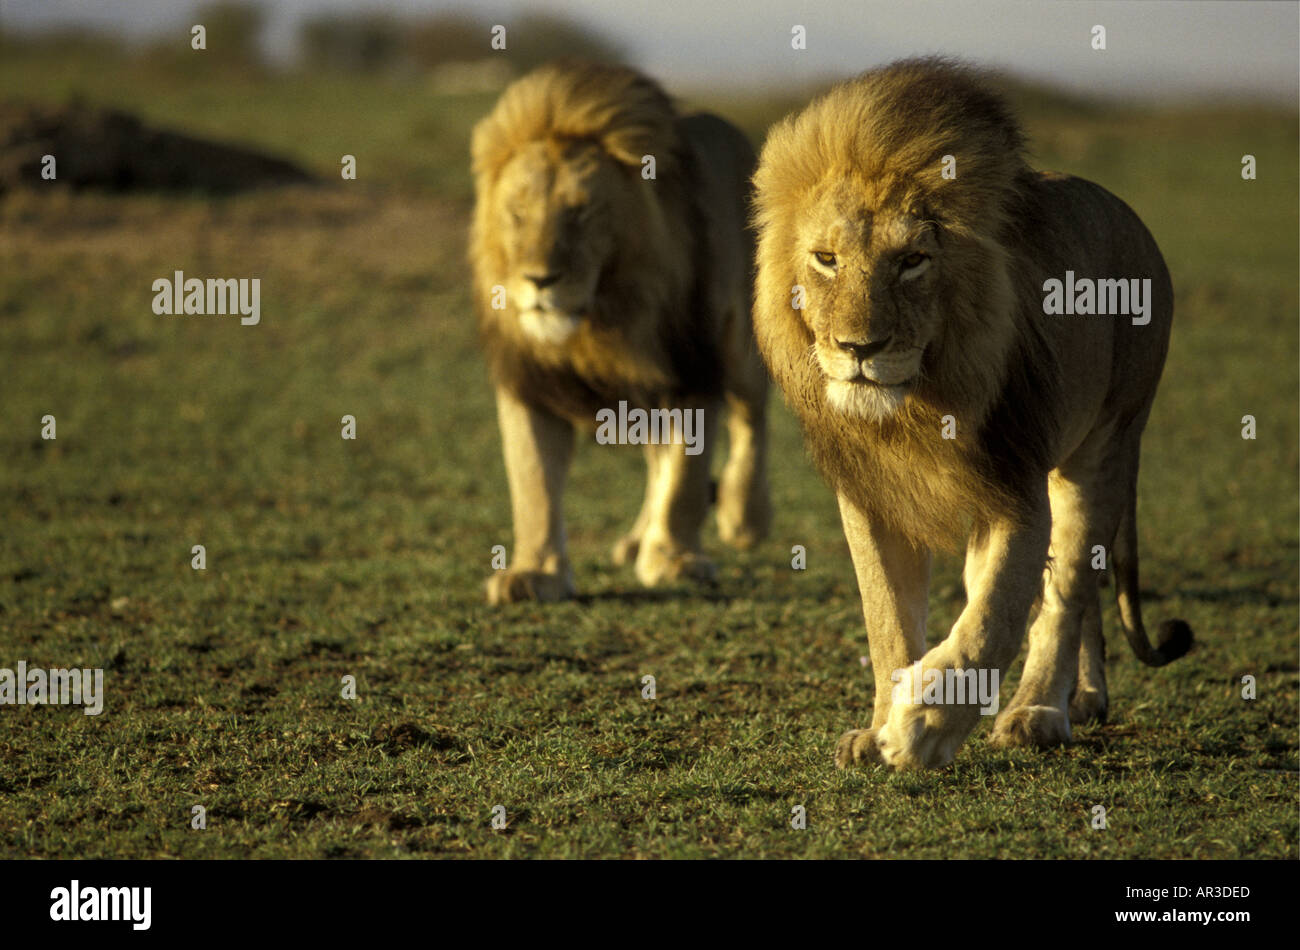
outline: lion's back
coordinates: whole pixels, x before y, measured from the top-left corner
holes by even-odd
[[[700,234],[695,237],[704,252],[698,258],[707,262],[708,307],[715,332],[721,334],[723,350],[731,352],[728,363],[750,362],[743,353],[752,339],[750,312],[754,258],[754,238],[749,224],[751,179],[758,159],[747,137],[736,126],[710,113],[694,113],[679,120],[678,129],[690,151],[692,184],[699,215]],[[765,375],[756,369],[758,360],[754,356],[755,367],[746,367],[745,374],[755,377]]]
[[[1172,283],[1165,261],[1151,232],[1131,206],[1102,186],[1085,178],[1054,172],[1033,172],[1024,181],[1025,200],[1013,240],[1013,251],[1022,263],[1023,301],[1054,343],[1064,366],[1085,366],[1092,383],[1107,383],[1098,398],[1142,404],[1158,381],[1168,347],[1174,307]],[[1068,280],[1093,282],[1094,289],[1103,281],[1124,281],[1141,289],[1150,313],[1141,316],[1128,313],[1083,315],[1046,313],[1044,284],[1055,279],[1068,288]]]

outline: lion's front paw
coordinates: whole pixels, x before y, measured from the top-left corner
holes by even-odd
[[[490,605],[497,605],[528,600],[551,602],[563,600],[574,595],[574,587],[568,575],[526,570],[500,570],[489,576],[486,581],[487,598]]]
[[[898,672],[901,676],[894,688],[894,698],[885,722],[876,732],[875,741],[884,762],[897,769],[937,769],[951,764],[959,746],[980,718],[980,709],[973,695],[958,701],[956,695],[931,696],[929,688],[922,689],[917,687],[934,680],[933,673],[943,674],[936,682],[946,683],[950,666],[940,648],[935,648],[922,660]]]
[[[889,717],[884,725],[876,732],[875,741],[884,762],[895,769],[937,769],[951,764],[958,748],[973,724],[969,718],[941,707],[896,702],[891,708]]]
[[[1071,723],[1081,724],[1091,722],[1105,723],[1108,713],[1108,699],[1105,691],[1092,688],[1078,688],[1074,693],[1071,699],[1069,709],[1069,719]]]
[[[881,755],[875,740],[875,731],[871,729],[855,729],[844,733],[839,739],[835,753],[836,768],[843,769],[851,765],[881,761]]]
[[[711,560],[696,552],[686,551],[667,553],[661,549],[642,545],[636,560],[636,576],[643,585],[650,587],[682,579],[704,582],[711,582],[716,579],[717,567]]]
[[[1030,705],[1007,709],[997,718],[991,740],[996,745],[1005,747],[1018,746],[1046,747],[1071,743],[1069,720],[1063,711],[1052,706]]]

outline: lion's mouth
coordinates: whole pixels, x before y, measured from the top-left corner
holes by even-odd
[[[913,388],[917,377],[912,377],[896,382],[887,382],[874,379],[860,374],[849,379],[840,381],[850,385],[858,385],[892,391],[899,392],[909,391]]]
[[[555,345],[560,345],[568,341],[578,329],[582,318],[565,311],[536,308],[520,313],[520,325],[525,332],[539,342]]]
[[[880,422],[900,411],[912,394],[915,377],[894,383],[888,383],[859,374],[849,379],[831,379],[826,386],[826,400],[832,408],[849,415]]]

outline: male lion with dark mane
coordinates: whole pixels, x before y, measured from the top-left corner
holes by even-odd
[[[631,531],[614,546],[615,562],[634,560],[636,577],[646,586],[679,578],[709,579],[715,569],[700,551],[700,531],[711,503],[710,459],[722,403],[728,408],[729,455],[716,491],[721,539],[743,549],[764,537],[770,518],[766,472],[766,374],[751,331],[752,244],[745,220],[754,153],[741,132],[713,115],[680,116],[658,84],[628,68],[559,62],[542,67],[512,84],[474,131],[471,150],[477,200],[470,235],[473,296],[496,395],[513,515],[513,562],[486,581],[489,602],[562,599],[575,592],[562,515],[562,495],[576,428],[595,430],[598,413],[634,409],[677,424],[673,440],[651,439],[645,446],[648,473],[644,503]],[[703,424],[702,444],[683,445],[682,423],[699,417]]]
[[[1046,746],[1071,741],[1070,721],[1104,720],[1108,706],[1098,589],[1099,551],[1114,571],[1121,624],[1138,658],[1153,667],[1168,663],[1191,647],[1191,631],[1183,621],[1166,621],[1158,648],[1146,638],[1139,607],[1136,507],[1139,443],[1168,349],[1173,300],[1169,275],[1155,241],[1132,210],[1100,186],[1071,176],[1031,171],[1022,157],[1023,135],[1005,103],[965,66],[931,59],[898,62],[841,85],[771,130],[755,176],[758,230],[755,333],[767,365],[802,423],[811,455],[836,493],[860,588],[876,682],[872,726],[844,734],[835,753],[838,766],[876,758],[898,768],[945,766],[979,719],[978,707],[929,686],[964,682],[971,670],[1001,677],[1017,654],[1035,602],[1028,657],[1018,690],[994,723],[994,742]],[[957,548],[964,538],[967,603],[947,638],[927,652],[925,638],[931,548]],[[1132,283],[1134,315],[1049,315],[1045,290],[1077,275]]]

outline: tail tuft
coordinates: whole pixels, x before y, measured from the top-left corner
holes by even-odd
[[[1194,641],[1192,630],[1187,622],[1181,619],[1164,620],[1159,626],[1156,651],[1162,659],[1161,666],[1185,655],[1190,649]]]

